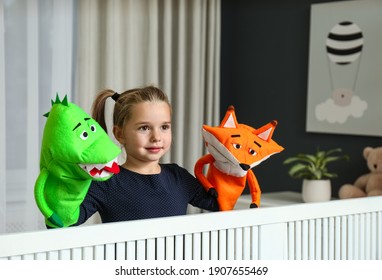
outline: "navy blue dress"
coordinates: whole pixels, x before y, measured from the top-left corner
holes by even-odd
[[[80,215],[76,225],[82,224],[98,210],[103,223],[170,216],[181,215],[186,214],[188,204],[204,209],[217,212],[219,208],[216,199],[208,194],[198,180],[185,169],[175,164],[161,164],[161,173],[152,175],[144,175],[130,171],[122,167],[120,168],[120,172],[112,177],[108,180],[103,182],[93,181],[85,198],[80,208]]]

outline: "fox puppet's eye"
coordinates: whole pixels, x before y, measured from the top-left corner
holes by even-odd
[[[241,147],[241,145],[236,143],[232,144],[232,146],[236,149],[240,149]]]
[[[255,156],[257,154],[256,151],[250,148],[249,149],[248,151],[250,155],[251,154],[253,156]]]

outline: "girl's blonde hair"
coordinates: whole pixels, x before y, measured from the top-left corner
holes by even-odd
[[[132,107],[137,104],[144,102],[166,102],[169,106],[171,112],[171,105],[167,96],[162,90],[156,87],[152,86],[145,86],[147,87],[137,88],[131,89],[119,94],[112,90],[108,89],[99,92],[93,104],[92,111],[92,116],[100,125],[107,133],[107,129],[105,119],[105,107],[107,98],[112,97],[115,101],[115,105],[113,113],[113,125],[121,127],[131,118]]]

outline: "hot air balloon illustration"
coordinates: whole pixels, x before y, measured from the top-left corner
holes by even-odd
[[[357,118],[361,118],[364,112],[367,108],[367,103],[354,94],[359,71],[362,52],[364,45],[364,38],[362,30],[358,25],[351,21],[341,21],[334,26],[327,35],[325,47],[328,59],[330,81],[332,90],[332,96],[322,103],[317,105],[315,111],[316,118],[320,121],[326,121],[330,123],[337,123],[342,124],[346,122],[349,116]]]
[[[359,69],[361,55],[364,42],[363,34],[359,26],[353,22],[349,21],[342,21],[334,26],[330,31],[327,37],[326,44],[327,55],[330,61],[329,67],[331,79],[333,99],[337,105],[344,106],[349,105],[354,92]]]

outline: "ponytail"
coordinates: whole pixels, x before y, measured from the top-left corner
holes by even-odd
[[[92,118],[96,120],[105,131],[107,134],[107,128],[105,118],[105,111],[106,101],[108,97],[112,97],[115,93],[112,89],[107,89],[100,92],[99,93],[93,103],[92,110]]]

